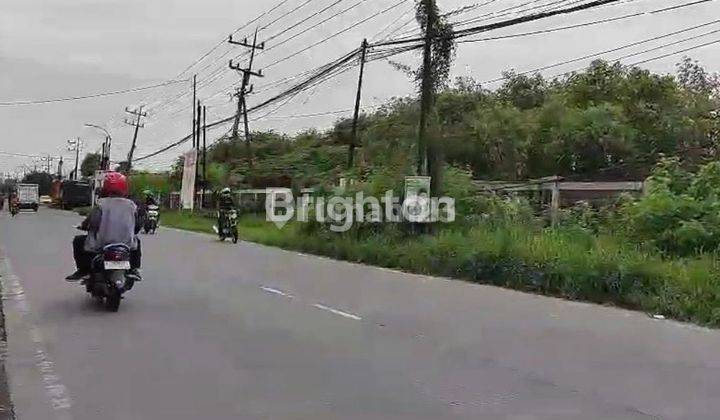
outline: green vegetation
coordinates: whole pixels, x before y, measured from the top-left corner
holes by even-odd
[[[597,61],[585,71],[550,81],[539,76],[507,73],[505,83],[493,92],[466,78],[438,92],[427,134],[436,157],[441,155],[446,167],[434,166],[436,190],[456,199],[457,222],[435,226],[431,233],[419,235],[404,224],[362,224],[341,235],[322,223],[290,224],[280,231],[261,216],[243,215],[239,229],[244,240],[419,273],[446,276],[568,298],[619,305],[705,325],[720,326],[720,268],[717,261],[720,246],[720,171],[718,142],[720,138],[720,80],[687,58],[679,65],[677,77]],[[254,133],[251,157],[242,141],[221,138],[209,149],[208,181],[213,188],[314,187],[320,195],[332,190],[342,176],[357,181],[345,192],[379,196],[389,189],[401,192],[405,175],[414,175],[417,161],[418,98],[397,98],[359,120],[359,147],[354,168],[346,170],[351,121],[339,120],[330,130],[305,132],[292,136],[271,132]],[[523,180],[557,174],[573,180],[642,180],[649,176],[647,192],[641,197],[624,197],[599,207],[583,203],[563,210],[558,227],[550,228],[538,211],[519,197],[482,196],[471,179]],[[212,233],[212,218],[165,212],[162,224]],[[164,180],[169,186],[180,181],[181,160]]]

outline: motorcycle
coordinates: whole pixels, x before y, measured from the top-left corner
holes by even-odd
[[[221,228],[215,227],[215,229],[218,234],[220,240],[223,241],[227,238],[232,238],[233,243],[238,243],[239,235],[237,225],[237,211],[233,209],[234,210],[221,211],[218,216],[220,221]]]
[[[127,274],[131,268],[130,259],[130,248],[124,244],[112,244],[104,247],[102,252],[95,256],[92,262],[92,271],[89,279],[85,281],[86,291],[93,297],[104,302],[106,309],[112,312],[118,311],[123,294],[133,288],[135,279]]]
[[[146,234],[150,233],[155,234],[156,230],[158,226],[159,216],[159,207],[156,205],[147,205],[147,213],[145,217],[143,229]]]
[[[9,209],[11,214],[13,217],[17,215],[19,211],[19,205],[16,203],[12,203],[12,201],[9,205]]]

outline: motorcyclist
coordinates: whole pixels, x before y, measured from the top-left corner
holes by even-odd
[[[73,253],[77,269],[76,272],[66,277],[67,281],[77,281],[89,275],[91,271],[93,257],[101,252],[105,246],[113,244],[125,244],[131,249],[130,258],[131,268],[128,274],[135,277],[136,282],[141,280],[139,269],[141,265],[141,251],[140,242],[137,236],[141,226],[137,207],[134,202],[128,199],[128,180],[123,174],[116,172],[108,172],[105,176],[97,205],[81,224],[80,229],[88,231],[87,235],[76,236],[73,241]]]
[[[9,210],[12,212],[18,210],[20,205],[19,198],[17,191],[13,190],[10,194],[8,201]]]
[[[148,190],[144,190],[143,193],[145,201],[144,202],[146,208],[152,205],[157,206],[157,202],[154,196],[153,195],[152,191]]]
[[[222,223],[224,218],[223,219],[223,214],[228,211],[235,209],[235,204],[232,195],[231,189],[226,187],[227,188],[222,189],[219,199],[219,216],[218,225],[221,231],[223,227]]]

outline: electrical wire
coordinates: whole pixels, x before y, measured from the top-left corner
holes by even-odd
[[[13,106],[34,105],[54,103],[74,101],[124,94],[153,89],[159,88],[173,84],[186,82],[189,80],[173,80],[158,84],[119,90],[103,92],[92,94],[59,98],[45,99],[24,100],[5,102],[0,102],[0,106]]]
[[[400,1],[387,8],[380,11],[347,27],[342,30],[337,32],[294,53],[285,57],[275,61],[265,67],[265,69],[269,69],[302,53],[318,46],[360,25],[385,13],[399,6],[408,1],[409,0],[400,0]]]
[[[720,19],[686,28],[680,30],[620,46],[610,49],[594,53],[533,69],[515,74],[522,75],[538,72],[557,67],[600,56],[655,41],[697,29],[715,24],[720,23]],[[686,38],[670,43],[624,56],[618,58],[612,61],[617,61],[634,56],[643,54],[685,42],[714,34],[720,32],[720,29],[694,36]],[[506,80],[505,76],[500,78],[489,80],[481,83],[486,84],[494,83]]]

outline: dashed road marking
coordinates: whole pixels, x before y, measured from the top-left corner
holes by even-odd
[[[261,289],[269,293],[270,293],[282,296],[289,298],[293,298],[294,296],[292,295],[277,289],[269,287],[263,286],[262,285]]]
[[[336,309],[320,304],[314,304],[313,306],[316,308],[330,312],[337,315],[341,316],[358,321],[362,320],[363,319],[359,316],[349,313]]]
[[[313,307],[350,319],[358,321],[363,320],[360,316],[350,313],[333,308],[322,304],[317,303],[312,305]],[[278,289],[266,286],[261,286],[262,290],[269,293],[285,297],[291,299],[295,298],[293,295]]]

